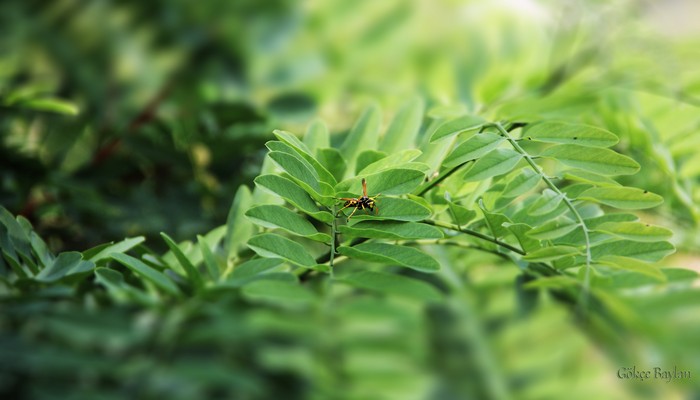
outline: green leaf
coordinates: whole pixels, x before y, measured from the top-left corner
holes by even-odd
[[[481,128],[485,122],[483,118],[476,116],[467,115],[446,121],[439,126],[432,135],[430,139],[431,143],[439,140],[462,132]]]
[[[449,154],[443,162],[443,166],[446,168],[451,168],[467,161],[479,158],[497,148],[502,143],[505,141],[505,137],[491,133],[482,133],[480,134],[476,134],[460,144]]]
[[[260,258],[249,260],[235,267],[231,275],[226,279],[226,283],[235,286],[241,286],[246,283],[264,276],[266,272],[281,265],[284,260],[277,258]]]
[[[123,276],[120,272],[103,267],[95,269],[96,282],[106,287],[111,296],[115,298],[115,300],[122,302],[126,302],[133,299],[142,304],[150,304],[154,302],[147,294],[125,282]]]
[[[540,181],[540,175],[530,168],[524,168],[507,183],[505,188],[502,193],[501,196],[508,198],[513,198],[522,195],[535,188]]]
[[[51,253],[46,244],[43,240],[36,232],[32,231],[30,235],[31,246],[33,250],[39,261],[44,268],[52,264],[55,260],[55,256]]]
[[[560,237],[579,227],[579,223],[567,218],[560,218],[548,222],[527,232],[527,235],[535,239],[542,240],[548,240]]]
[[[521,154],[513,150],[505,148],[501,149],[500,148],[491,151],[483,157],[478,159],[464,175],[463,178],[466,181],[480,181],[495,176],[507,173],[513,169],[518,163],[522,157]]]
[[[342,234],[353,237],[379,238],[386,239],[442,239],[443,235],[441,230],[433,226],[419,223],[409,222],[379,221],[365,220],[350,226],[345,225],[338,228]]]
[[[547,277],[542,277],[530,282],[526,283],[524,286],[525,289],[560,289],[563,287],[578,286],[579,282],[575,279],[569,276],[551,276]]]
[[[36,275],[34,279],[41,282],[54,282],[62,279],[63,278],[88,273],[94,270],[95,266],[94,262],[83,260],[81,252],[64,252],[59,254],[53,263]]]
[[[221,268],[209,244],[203,236],[197,235],[198,244],[206,267],[211,279],[215,281],[219,279],[220,273]]]
[[[659,261],[665,257],[675,252],[675,248],[670,242],[666,241],[644,243],[628,240],[622,240],[618,241],[603,243],[599,245],[592,247],[591,254],[594,260],[598,260],[604,256],[613,255],[630,257],[646,261],[653,262]]]
[[[597,229],[597,227],[607,222],[632,222],[640,220],[636,215],[629,213],[609,213],[601,216],[590,218],[585,219],[585,222],[589,229]]]
[[[274,131],[275,135],[283,141],[271,141],[265,144],[271,151],[278,151],[299,158],[300,161],[308,163],[316,174],[318,175],[320,180],[333,187],[337,182],[334,176],[318,161],[311,155],[303,144],[291,134],[283,131]],[[298,148],[291,144],[292,139],[282,140],[287,137],[296,139],[296,143],[304,148]]]
[[[550,147],[543,152],[540,156],[553,158],[560,162],[572,167],[603,175],[628,175],[636,173],[640,168],[639,164],[631,158],[624,156],[609,149],[588,147],[579,145],[564,144]]]
[[[359,172],[369,165],[379,161],[386,158],[387,154],[383,152],[375,150],[364,150],[357,156],[355,174],[359,176]]]
[[[617,136],[606,130],[592,126],[577,124],[572,124],[561,122],[552,122],[548,121],[528,126],[523,135],[529,139],[536,141],[552,143],[563,143],[574,144],[597,147],[609,147],[615,145],[618,141]]]
[[[319,161],[335,178],[338,181],[342,180],[344,174],[346,170],[346,162],[339,150],[332,148],[322,148],[317,150],[317,156]]]
[[[355,213],[350,222],[357,222],[365,220],[385,220],[408,221],[421,221],[431,216],[431,210],[418,202],[408,199],[388,197],[379,197],[376,201],[376,206],[377,214],[372,214],[369,210],[367,216],[360,211]],[[347,215],[351,212],[349,207],[345,211]]]
[[[253,226],[251,222],[243,217],[244,213],[252,205],[252,194],[247,186],[241,184],[237,191],[228,214],[226,226],[227,226],[224,244],[224,252],[227,260],[235,258],[248,238],[253,234]]]
[[[344,246],[338,246],[338,252],[351,258],[363,260],[365,261],[399,265],[423,272],[434,272],[439,270],[440,266],[438,262],[426,253],[414,248],[404,246],[381,243],[368,242],[370,243],[362,243],[352,247]]]
[[[373,103],[365,109],[351,130],[346,139],[341,147],[341,153],[348,162],[348,171],[355,171],[355,162],[356,158],[362,150],[376,148],[378,134],[381,122],[381,110],[377,104]]]
[[[576,247],[557,245],[559,246],[551,246],[543,248],[527,254],[523,259],[533,262],[546,262],[555,260],[563,258],[568,256],[581,254],[580,250]]]
[[[366,179],[368,194],[370,196],[376,196],[377,194],[390,195],[397,195],[409,193],[421,184],[425,177],[425,173],[412,169],[389,169],[375,174],[367,175]],[[336,193],[341,192],[352,193],[358,197],[362,195],[361,177],[359,176],[338,183],[335,188]]]
[[[286,144],[290,146],[300,155],[305,155],[309,156],[312,154],[309,148],[298,138],[293,134],[289,132],[282,130],[277,129],[273,130],[273,134],[277,139]]]
[[[597,174],[587,171],[576,169],[571,170],[563,171],[562,175],[564,179],[606,187],[613,186],[620,186],[620,184],[614,180],[610,178]]]
[[[550,189],[545,189],[540,197],[529,207],[528,212],[531,216],[539,216],[547,214],[558,208],[563,199],[563,195],[557,193]]]
[[[391,154],[401,150],[413,147],[417,135],[422,123],[424,111],[424,101],[419,97],[414,97],[405,103],[400,109],[390,124],[382,140],[380,149],[386,153]]]
[[[77,115],[79,112],[79,108],[74,104],[65,100],[54,98],[41,98],[39,99],[34,99],[23,101],[18,104],[20,107],[33,109],[39,111],[45,111],[68,115]]]
[[[326,183],[321,181],[318,174],[308,162],[299,156],[295,156],[287,153],[276,151],[272,151],[268,154],[271,159],[290,175],[293,180],[318,201],[322,201],[324,197],[332,195],[332,187]]]
[[[309,238],[309,239],[322,242],[329,243],[331,239],[330,236],[324,233],[319,233],[309,221],[292,211],[284,207],[276,205],[260,205],[250,209],[244,214],[255,223],[264,227],[272,229],[276,228],[280,228],[290,233]]]
[[[242,289],[243,295],[249,299],[260,301],[268,301],[277,303],[298,305],[312,303],[317,297],[308,289],[300,284],[279,280],[260,279],[245,285]]]
[[[31,256],[31,242],[29,237],[20,224],[6,208],[0,206],[0,224],[4,225],[6,232],[6,236],[10,243],[6,243],[2,248],[10,254],[14,254],[15,251],[18,251],[26,256]]]
[[[203,284],[202,277],[197,269],[190,260],[183,252],[175,241],[165,233],[160,231],[160,235],[166,243],[185,272],[193,286],[198,290],[202,290]]]
[[[617,256],[618,255],[607,255],[598,259],[597,262],[614,268],[635,272],[649,276],[661,282],[666,282],[666,276],[657,268],[649,264],[633,258]]]
[[[327,126],[322,120],[316,118],[308,127],[304,136],[303,141],[307,148],[313,152],[323,148],[327,148],[330,147],[330,138]]]
[[[506,230],[505,225],[513,222],[505,215],[500,213],[490,211],[485,208],[482,201],[480,201],[479,206],[481,210],[485,220],[486,224],[491,232],[491,236],[497,238],[501,238],[505,237],[511,233],[507,228]]]
[[[254,179],[255,184],[268,190],[280,196],[296,208],[310,216],[322,222],[330,224],[333,220],[333,215],[328,212],[320,210],[310,195],[292,181],[283,177],[276,175],[262,175]],[[250,223],[250,221],[245,222]]]
[[[666,240],[672,238],[673,232],[665,228],[642,223],[640,222],[608,222],[602,224],[596,228],[596,230],[611,234],[621,238],[641,242],[653,242]]]
[[[314,258],[306,251],[305,247],[298,243],[289,239],[273,233],[263,233],[250,238],[247,245],[260,256],[270,258],[280,258],[295,265],[306,268],[315,268],[317,264]]]
[[[503,226],[511,232],[512,232],[520,244],[521,248],[527,253],[533,252],[543,247],[539,241],[532,238],[526,233],[533,229],[532,227],[526,224],[522,223],[504,223]]]
[[[421,155],[421,151],[416,149],[409,149],[407,150],[403,150],[393,154],[391,154],[373,163],[368,165],[357,174],[359,176],[365,176],[383,171],[385,170],[397,168],[405,168],[405,164],[406,164],[415,159]],[[409,169],[415,169],[414,167]]]
[[[656,194],[641,189],[628,187],[597,187],[586,190],[578,196],[578,200],[588,200],[593,201],[621,209],[644,209],[654,207],[663,203],[663,198]]]
[[[177,296],[181,295],[180,291],[173,281],[164,274],[150,267],[139,260],[123,253],[113,253],[109,256],[116,261],[122,264],[138,276],[142,277],[155,285],[155,286],[172,295]]]
[[[124,240],[117,243],[106,246],[98,252],[86,260],[96,263],[102,260],[109,258],[113,258],[110,254],[117,253],[124,253],[130,250],[145,241],[145,239],[142,235],[137,237],[124,239]]]
[[[362,271],[357,273],[351,274],[338,280],[354,287],[421,300],[426,301],[433,302],[442,300],[443,296],[434,286],[422,281],[404,276],[380,272],[368,271]]]

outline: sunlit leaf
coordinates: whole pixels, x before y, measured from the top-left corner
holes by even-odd
[[[251,222],[243,217],[244,213],[252,204],[252,195],[247,186],[241,185],[237,191],[228,214],[226,226],[226,233],[224,241],[224,249],[227,260],[235,257],[245,242],[252,234],[253,226]]]
[[[615,145],[618,141],[617,136],[606,130],[597,127],[579,124],[574,124],[559,122],[546,121],[528,126],[523,135],[529,139],[537,141],[553,143],[562,143],[577,144],[586,146],[603,147],[609,147]]]
[[[342,246],[338,247],[338,252],[349,257],[366,261],[390,264],[396,264],[423,272],[433,272],[439,270],[440,266],[437,261],[425,253],[417,249],[405,246],[395,245],[385,243],[367,242],[352,247],[346,246]]]
[[[95,266],[94,262],[85,260],[84,261],[80,252],[64,252],[59,254],[57,258],[46,268],[42,270],[34,278],[35,280],[43,282],[54,282],[62,279],[65,277],[86,274],[94,270]]]
[[[365,109],[352,128],[350,132],[347,136],[341,147],[341,152],[347,161],[348,171],[354,171],[356,157],[362,150],[369,149],[376,149],[378,134],[381,122],[381,110],[377,104],[373,103]]]
[[[254,182],[258,185],[278,195],[295,207],[301,211],[322,222],[329,223],[333,220],[332,214],[325,211],[321,211],[309,194],[293,182],[286,178],[275,175],[264,175],[256,177]]]
[[[319,176],[310,163],[299,156],[295,156],[287,153],[276,151],[272,151],[267,155],[277,164],[291,176],[294,181],[298,184],[313,197],[320,202],[325,197],[330,197],[332,194],[332,187],[328,184],[320,180]]]
[[[74,104],[65,100],[54,98],[38,98],[36,99],[26,100],[18,104],[19,106],[39,111],[45,111],[69,115],[77,115],[79,112],[79,108]]]
[[[288,305],[291,303],[296,305],[309,303],[314,301],[316,297],[309,289],[296,283],[279,280],[260,279],[245,285],[242,289],[243,295],[252,300],[260,300],[273,302]]]
[[[552,158],[569,166],[591,172],[603,175],[628,175],[636,173],[640,168],[639,164],[631,158],[627,157],[608,149],[569,144],[562,144],[553,146],[541,152],[541,156]]]
[[[389,169],[400,168],[404,168],[404,165],[415,159],[421,155],[420,150],[414,149],[409,149],[405,150],[402,150],[387,156],[373,163],[368,165],[357,174],[359,176],[365,176]]]
[[[578,222],[572,220],[567,218],[562,218],[550,221],[527,232],[527,235],[535,239],[542,240],[547,240],[560,237],[570,232],[580,226]]]
[[[642,223],[640,222],[607,222],[597,226],[596,230],[602,231],[624,239],[642,242],[652,242],[666,240],[672,238],[673,232],[665,228]]]
[[[315,119],[308,127],[303,138],[303,142],[311,152],[315,152],[322,148],[326,148],[330,147],[330,138],[327,126],[322,120]]]
[[[190,281],[194,286],[195,288],[200,289],[203,287],[203,281],[199,272],[192,262],[183,252],[176,242],[165,233],[161,231],[160,235],[163,239],[178,261],[187,275]]]
[[[656,194],[638,188],[622,187],[599,187],[586,190],[577,197],[581,200],[588,200],[598,202],[603,204],[621,209],[643,209],[655,207],[663,203],[663,198]]]
[[[424,101],[419,97],[415,97],[406,102],[397,113],[390,124],[381,142],[380,149],[386,153],[391,154],[401,150],[413,147],[422,122],[423,117]]]
[[[359,211],[355,213],[350,222],[357,222],[367,220],[385,220],[408,221],[420,221],[430,217],[432,211],[420,203],[409,199],[389,197],[380,197],[376,199],[376,213],[368,210],[364,211]],[[349,215],[351,207],[345,210],[345,213]]]
[[[542,196],[535,201],[529,208],[528,213],[532,216],[539,216],[547,214],[551,212],[557,208],[563,200],[563,196],[557,193],[550,189],[546,189],[542,192]]]
[[[385,293],[412,298],[424,301],[440,301],[443,296],[437,289],[426,282],[404,276],[380,272],[368,271],[363,271],[343,277],[339,280],[349,285],[360,288]]]
[[[443,165],[447,168],[453,167],[467,161],[479,158],[497,148],[502,143],[505,141],[505,137],[491,133],[480,133],[472,136],[457,146],[446,158],[443,162]]]
[[[262,233],[251,238],[248,242],[248,246],[261,256],[271,258],[281,258],[295,265],[306,268],[316,268],[316,261],[308,252],[305,247],[298,243],[282,236],[271,233]]]
[[[599,186],[620,186],[620,184],[614,180],[605,176],[593,173],[588,171],[577,169],[573,169],[562,172],[562,178],[570,180],[585,183],[593,184]]]
[[[260,205],[247,210],[245,215],[257,224],[270,229],[280,228],[294,234],[306,237],[313,240],[324,242],[330,242],[330,236],[324,233],[319,233],[313,225],[304,218],[287,208],[275,205]]]
[[[483,118],[471,115],[467,115],[452,119],[441,124],[435,131],[430,138],[430,143],[462,132],[481,128],[485,122]]]
[[[545,247],[541,249],[528,253],[523,259],[533,262],[535,261],[540,262],[544,262],[551,261],[573,255],[576,255],[582,253],[579,249],[575,247],[558,245],[559,246],[553,246]]]
[[[501,195],[504,197],[511,198],[520,196],[535,188],[541,179],[540,175],[530,168],[524,168],[507,183],[506,186]]]
[[[317,160],[311,155],[305,145],[301,142],[293,135],[287,132],[276,130],[275,135],[282,140],[287,139],[283,141],[271,141],[265,144],[272,151],[277,151],[298,157],[310,165],[321,181],[333,187],[337,182],[334,176]],[[298,148],[289,143],[295,143],[300,146],[305,146],[302,148]],[[292,138],[296,139],[296,142],[291,139]]]
[[[116,261],[117,261],[129,269],[135,274],[151,282],[157,287],[170,294],[177,296],[181,295],[180,291],[173,281],[161,272],[154,269],[145,264],[141,261],[128,255],[121,253],[113,253],[109,256]]]
[[[128,238],[114,244],[109,245],[101,248],[98,252],[88,258],[86,257],[88,261],[91,261],[95,263],[110,257],[112,253],[123,253],[128,251],[145,241],[145,238],[142,236],[132,238]]]
[[[666,276],[657,268],[645,262],[632,258],[615,255],[606,255],[597,259],[596,261],[604,265],[619,269],[631,271],[643,274],[651,277],[659,281],[666,281]]]
[[[397,195],[409,193],[421,184],[425,177],[425,174],[419,171],[411,169],[390,169],[363,177],[358,176],[339,183],[335,188],[336,192],[345,192],[356,193],[356,196],[361,196],[362,192],[361,180],[365,177],[369,196],[374,196],[378,194],[391,195]]]
[[[493,150],[477,160],[464,175],[463,178],[466,181],[480,181],[495,176],[507,173],[513,169],[522,158],[521,154],[513,150],[506,148]]]
[[[215,255],[204,237],[200,235],[197,235],[198,246],[199,246],[204,262],[210,277],[214,281],[219,279],[221,267]]]
[[[229,285],[237,287],[264,276],[269,271],[276,268],[283,263],[283,259],[279,258],[259,258],[255,259],[249,260],[235,267],[230,275],[225,278],[225,283]]]
[[[664,241],[645,243],[629,240],[621,240],[619,241],[604,243],[593,247],[591,250],[592,257],[596,260],[604,256],[613,255],[630,257],[645,261],[654,262],[659,261],[665,257],[675,252],[675,248],[670,242]]]
[[[339,231],[346,236],[359,237],[391,239],[439,239],[443,237],[442,231],[434,226],[419,223],[409,222],[383,221],[364,220],[351,226],[345,225],[339,227]]]

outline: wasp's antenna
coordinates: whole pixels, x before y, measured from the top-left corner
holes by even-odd
[[[367,195],[367,191],[366,182],[365,178],[362,178],[362,183],[363,197],[368,197]]]

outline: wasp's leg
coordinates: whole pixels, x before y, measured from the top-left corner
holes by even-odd
[[[353,205],[354,204],[348,201],[347,201],[345,205],[336,213],[336,217],[340,215],[344,209],[345,209]]]
[[[347,220],[348,222],[353,215],[354,215],[357,210],[361,208],[361,206],[356,206],[354,210],[352,212],[347,218]]]

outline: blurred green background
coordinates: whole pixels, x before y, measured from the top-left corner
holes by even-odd
[[[665,205],[644,218],[674,229],[677,252],[665,265],[699,271],[700,125],[700,25],[691,17],[700,15],[700,6],[694,1],[260,1],[26,1],[0,3],[0,203],[13,214],[26,217],[53,251],[78,250],[136,235],[146,235],[148,245],[164,250],[157,232],[165,231],[179,242],[224,224],[237,188],[259,174],[273,128],[302,133],[313,120],[323,118],[336,140],[349,130],[364,105],[381,104],[387,120],[408,97],[422,96],[431,115],[455,115],[464,111],[485,115],[564,118],[605,127],[621,137],[617,150],[638,160],[644,171],[624,182],[664,195]],[[698,281],[621,293],[618,313],[634,323],[592,331],[575,323],[565,309],[550,298],[522,317],[525,299],[513,283],[518,271],[491,257],[476,255],[457,295],[443,308],[398,299],[380,299],[341,293],[320,309],[256,307],[231,294],[142,308],[128,302],[110,308],[78,287],[76,296],[55,292],[3,301],[0,392],[30,398],[123,398],[127,396],[189,398],[429,398],[446,399],[508,397],[530,398],[697,398],[700,370]],[[670,382],[618,379],[619,367],[690,369],[694,379]]]

